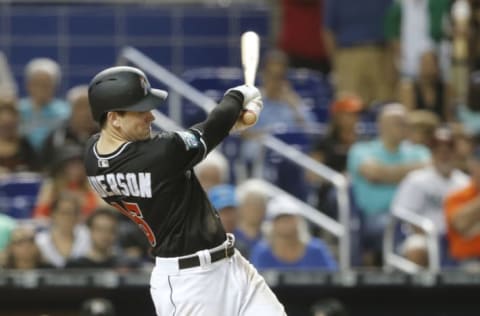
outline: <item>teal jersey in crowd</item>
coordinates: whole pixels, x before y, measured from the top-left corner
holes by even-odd
[[[19,102],[20,122],[20,126],[22,134],[25,135],[33,147],[38,151],[40,150],[45,140],[50,132],[57,127],[70,116],[71,111],[71,107],[66,101],[59,99],[53,99],[47,104],[43,106],[40,110],[35,110],[30,98],[22,98]]]
[[[397,152],[391,152],[386,149],[381,141],[377,139],[372,141],[358,143],[353,146],[348,155],[348,170],[351,176],[354,198],[357,205],[362,211],[368,214],[373,214],[388,211],[392,200],[398,185],[399,184],[382,184],[370,182],[359,173],[359,168],[361,164],[369,160],[375,160],[384,164],[393,166],[398,165],[417,162],[425,162],[430,160],[430,152],[426,147],[406,142],[401,143]]]

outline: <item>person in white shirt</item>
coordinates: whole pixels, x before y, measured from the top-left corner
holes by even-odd
[[[439,235],[439,242],[443,244],[446,231],[446,227],[443,209],[444,197],[451,191],[462,187],[468,184],[469,179],[467,175],[454,167],[455,149],[454,137],[450,128],[444,127],[440,127],[435,130],[430,145],[432,155],[432,165],[410,172],[401,182],[391,205],[392,210],[401,208],[414,212],[431,220],[436,228]],[[418,258],[418,247],[415,248],[415,256],[408,251],[409,247],[400,247],[404,250],[403,255],[421,265],[425,265],[429,263],[424,260],[418,261],[413,258]],[[410,237],[418,239],[418,234],[423,232],[417,227],[412,227],[412,232],[405,242],[407,244]],[[442,262],[447,261],[446,254],[441,250]],[[424,250],[426,253],[426,246]]]
[[[46,262],[57,268],[63,268],[68,260],[78,258],[87,254],[90,249],[90,236],[87,228],[83,225],[79,224],[80,208],[80,204],[76,197],[67,193],[63,193],[58,200],[53,203],[51,217],[51,226],[46,230],[42,231],[37,234],[35,240],[39,248],[42,255]]]

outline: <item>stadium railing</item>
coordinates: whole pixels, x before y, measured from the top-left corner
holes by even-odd
[[[428,262],[428,271],[432,273],[438,273],[440,270],[440,257],[438,241],[439,239],[437,230],[432,220],[407,209],[406,208],[392,208],[390,220],[384,232],[383,246],[384,258],[384,266],[387,268],[392,267],[404,272],[414,274],[423,270],[423,268],[415,263],[399,255],[395,251],[395,243],[396,227],[399,222],[404,222],[420,228],[424,231],[427,240]]]
[[[288,160],[330,182],[336,187],[337,194],[336,196],[339,208],[339,219],[336,221],[326,216],[319,211],[292,196],[299,203],[305,206],[303,214],[315,224],[335,235],[339,241],[339,266],[341,272],[350,271],[351,266],[350,257],[350,238],[349,234],[350,220],[350,210],[347,181],[345,176],[320,163],[291,146],[270,135],[265,135],[256,139],[263,147],[274,151]],[[170,127],[181,120],[181,98],[185,98],[208,113],[216,106],[216,102],[182,80],[133,47],[126,47],[120,52],[119,62],[123,64],[132,64],[142,69],[149,75],[168,87],[170,93],[168,109],[173,121],[167,123]],[[168,119],[164,114],[159,112],[154,115],[164,124]]]

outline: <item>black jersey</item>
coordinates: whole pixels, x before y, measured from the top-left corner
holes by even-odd
[[[203,159],[208,151],[216,147],[229,133],[242,110],[243,96],[239,91],[230,91],[209,115],[206,120],[195,125],[187,131],[171,132],[163,132],[145,141],[126,142],[114,152],[107,155],[100,155],[96,150],[96,145],[99,135],[92,136],[86,145],[85,163],[88,180],[97,193],[106,201],[132,220],[143,230],[153,248],[153,254],[160,257],[174,257],[190,254],[200,250],[215,247],[225,241],[225,233],[218,214],[211,204],[193,171],[194,165]]]

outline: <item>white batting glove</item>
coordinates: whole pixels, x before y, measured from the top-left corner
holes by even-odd
[[[261,102],[261,96],[260,92],[257,87],[245,85],[242,85],[235,87],[228,90],[225,94],[227,94],[231,91],[236,91],[241,92],[244,98],[243,103],[243,109],[247,110],[247,106],[251,101],[256,100],[255,103],[257,103],[256,107],[260,106],[260,111],[262,107],[263,109],[263,102]],[[260,99],[260,102],[258,102],[258,99]]]
[[[260,92],[257,88],[253,86],[241,85],[228,90],[226,94],[231,91],[237,91],[241,93],[244,97],[243,106],[243,110],[234,126],[231,131],[234,132],[243,131],[252,126],[259,120],[260,113],[263,108],[263,103],[262,98]],[[246,116],[249,116],[249,119],[254,121],[247,121]],[[252,119],[252,114],[254,115]]]

